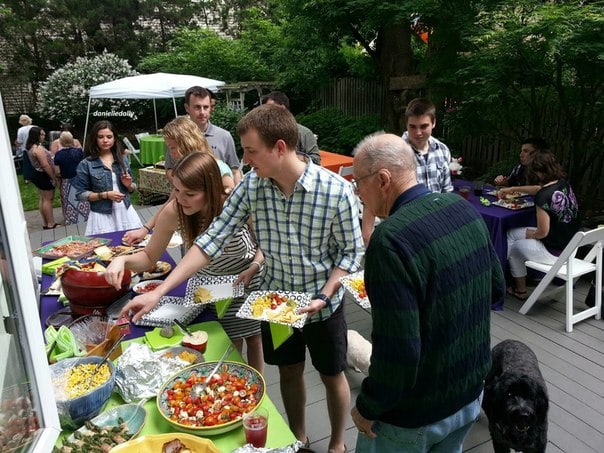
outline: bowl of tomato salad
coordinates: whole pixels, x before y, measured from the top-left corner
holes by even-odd
[[[218,362],[207,362],[190,366],[181,370],[170,378],[160,389],[156,401],[158,411],[167,422],[180,431],[203,436],[223,433],[241,426],[243,414],[252,411],[262,403],[266,390],[266,383],[259,372],[246,364],[226,361],[210,378],[209,384],[199,395],[192,391],[194,385],[203,383]]]

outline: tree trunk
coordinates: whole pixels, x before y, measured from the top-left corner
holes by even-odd
[[[405,129],[404,113],[407,103],[414,97],[410,89],[391,89],[391,78],[396,77],[413,75],[415,71],[415,64],[411,44],[411,31],[410,24],[405,21],[384,26],[379,33],[377,43],[377,53],[379,57],[379,65],[387,92],[385,98],[385,106],[386,112],[385,123],[388,131],[399,134]]]

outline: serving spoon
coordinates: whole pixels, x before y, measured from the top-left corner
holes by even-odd
[[[228,347],[217,364],[208,375],[203,383],[193,385],[191,389],[191,393],[194,398],[199,397],[202,395],[209,383],[212,377],[218,370],[233,350],[235,346],[231,342]]]

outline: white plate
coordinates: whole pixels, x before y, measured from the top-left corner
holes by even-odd
[[[364,279],[364,271],[360,271],[340,278],[340,282],[347,292],[352,295],[355,301],[363,308],[367,310],[371,310],[371,306],[368,297],[360,297],[359,292],[353,288],[352,282],[358,279]]]
[[[499,190],[490,190],[483,192],[487,195],[497,197],[498,191]],[[523,192],[517,192],[518,195],[515,197],[518,198],[527,196],[530,194]]]
[[[161,280],[147,280],[138,283],[133,286],[132,289],[135,293],[139,294],[143,294],[150,291],[145,291],[145,288],[149,285],[156,284],[154,283],[161,284],[165,281]]]
[[[167,248],[172,248],[177,247],[183,244],[183,240],[179,232],[174,232],[167,246]],[[150,240],[152,235],[149,234],[145,236],[145,237],[142,241],[137,244],[135,245],[139,247],[144,247],[148,244]]]
[[[295,301],[297,308],[305,307],[309,305],[311,300],[311,295],[308,293],[285,291],[253,291],[248,297],[242,305],[236,315],[237,317],[271,322],[279,324],[288,325],[297,328],[303,328],[307,318],[307,313],[301,314],[300,318],[291,323],[281,321],[269,318],[267,313],[271,312],[280,313],[286,305],[285,303],[281,304],[274,310],[267,308],[264,310],[261,316],[255,317],[252,312],[252,306],[255,301],[262,296],[274,294],[278,294],[282,298],[286,297],[291,300]]]
[[[492,205],[498,206],[507,209],[514,210],[518,210],[533,207],[535,204],[531,201],[526,201],[522,200],[522,202],[510,202],[502,200],[498,200],[493,202],[492,201]]]
[[[168,325],[173,325],[175,318],[187,325],[203,311],[204,307],[203,305],[187,303],[184,297],[163,296],[156,307],[149,312],[142,316],[136,324],[143,326],[147,326],[162,327]]]
[[[172,267],[170,263],[163,261],[157,261],[155,268],[159,268],[159,270],[154,272],[150,271],[151,272],[143,272],[141,275],[141,281],[144,280],[156,279],[163,276],[167,274],[171,271]]]
[[[241,283],[234,287],[233,282],[237,279],[238,275],[216,276],[200,276],[196,275],[188,280],[185,294],[185,298],[189,302],[203,305],[216,302],[221,300],[230,299],[236,297],[240,297],[244,295],[244,285]],[[200,288],[205,288],[209,293],[210,298],[204,301],[198,302],[195,301],[195,292]]]

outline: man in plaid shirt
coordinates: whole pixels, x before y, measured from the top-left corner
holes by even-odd
[[[432,136],[432,131],[436,124],[435,105],[429,100],[422,98],[416,98],[408,103],[405,113],[407,131],[401,136],[413,149],[416,161],[416,174],[418,183],[424,184],[431,192],[450,192],[454,190],[451,180],[449,164],[451,160],[451,153],[446,145]],[[362,231],[364,243],[368,245],[375,223],[375,215],[364,207],[362,219]]]
[[[344,431],[350,400],[350,390],[343,371],[346,367],[347,332],[339,278],[360,269],[363,250],[356,199],[352,185],[342,178],[310,161],[306,164],[297,158],[298,128],[294,117],[290,112],[276,105],[262,105],[251,111],[237,125],[244,153],[244,160],[252,169],[226,200],[223,210],[163,283],[155,291],[137,297],[123,308],[122,313],[134,312],[133,322],[156,306],[160,298],[208,263],[212,257],[218,256],[229,238],[251,219],[254,234],[265,258],[265,263],[252,263],[250,267],[264,265],[266,269],[264,289],[307,292],[313,294],[310,305],[298,311],[308,313],[307,323],[278,347],[274,348],[268,323],[262,323],[265,362],[279,366],[282,396],[290,427],[300,441],[308,443],[305,422],[306,390],[303,375],[307,348],[326,388],[326,398],[331,426],[330,453],[345,452]]]

